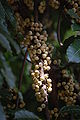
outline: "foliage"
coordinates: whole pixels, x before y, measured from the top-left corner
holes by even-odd
[[[80,39],[78,38],[76,38],[74,42],[68,47],[67,51],[68,59],[69,57],[69,62],[74,62],[79,63],[80,61]]]
[[[18,120],[22,119],[20,120],[24,119],[25,120],[30,120],[28,119],[32,120],[30,119],[34,120],[32,119],[36,120],[40,119],[39,118],[31,112],[30,112],[26,110],[20,110],[22,111],[17,111],[15,114],[15,118],[13,118],[17,120],[20,119]]]
[[[0,119],[6,120],[6,117],[4,113],[2,105],[0,103],[0,114],[1,118]]]

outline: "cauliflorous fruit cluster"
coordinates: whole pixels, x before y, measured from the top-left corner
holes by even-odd
[[[49,110],[51,120],[53,116],[56,118],[58,117],[58,113],[59,111],[57,107],[54,107],[53,110]]]
[[[58,91],[58,96],[60,100],[64,101],[67,105],[71,105],[76,103],[77,93],[75,91],[75,84],[74,80],[72,76],[68,74],[67,70],[63,69],[62,72],[63,81],[62,79],[60,82],[59,81],[57,85]]]
[[[19,95],[19,94],[15,89],[9,88],[3,88],[5,89],[2,88],[0,92],[0,100],[3,106],[3,107],[6,117],[7,120],[11,120],[14,116],[12,113],[12,112],[9,111],[13,111],[17,108],[20,109],[24,108],[25,104],[23,100]],[[5,94],[4,96],[3,92],[4,90]],[[12,118],[11,119],[11,117],[12,117]]]
[[[49,93],[52,91],[52,86],[51,82],[53,81],[49,78],[48,70],[49,72],[50,68],[51,60],[50,55],[52,51],[52,47],[51,46],[46,44],[47,39],[48,35],[46,31],[43,31],[43,25],[40,23],[35,23],[33,22],[32,21],[30,30],[24,41],[24,46],[28,48],[29,53],[31,60],[34,65],[34,70],[31,70],[31,74],[33,81],[32,87],[35,91],[35,94],[37,101],[41,102],[41,106],[39,107],[38,108],[39,113],[41,110],[42,112],[43,107],[44,109],[46,105],[45,104],[47,100],[48,94]]]
[[[10,97],[7,98],[8,100],[7,108],[10,109],[15,109],[17,106],[17,100],[19,96],[17,91],[14,89],[9,89]],[[20,108],[24,108],[25,104],[24,101],[19,98],[18,107]]]
[[[16,26],[17,32],[22,32],[20,33],[25,34],[26,28],[28,28],[29,27],[31,22],[30,19],[31,18],[25,18],[24,20],[18,12],[16,12],[15,15],[17,22],[17,28]]]
[[[77,17],[76,16],[76,20],[79,24],[80,22],[80,18],[79,19],[80,16],[80,4],[80,0],[72,0],[71,2],[70,0],[70,5],[71,7],[69,9],[71,9],[72,8],[75,14],[76,12],[77,16],[79,16],[79,17]],[[67,13],[68,9],[68,6],[64,9]]]
[[[28,8],[29,10],[33,10],[34,8],[34,4],[33,0],[24,0],[24,2]]]
[[[39,12],[43,14],[46,8],[46,1],[41,1],[38,7]]]
[[[49,0],[49,4],[52,8],[57,9],[59,8],[60,4],[61,3],[57,0]]]
[[[59,59],[56,60],[55,58],[53,61],[54,66],[55,65],[60,65],[61,64],[61,60]]]
[[[8,114],[9,109],[10,110],[13,110],[17,108],[21,109],[24,108],[25,104],[22,98],[21,99],[18,93],[15,89],[13,89],[9,88],[11,89],[7,88],[5,90],[4,88],[5,94],[5,95],[4,97],[3,90],[2,91],[0,94],[0,102],[1,100],[3,107],[4,105],[4,110],[6,113],[7,116]],[[3,101],[5,102],[2,102]],[[8,117],[9,117],[10,116],[8,116]]]
[[[74,12],[78,12],[76,11],[78,10],[80,5],[80,1],[78,0],[72,0],[71,3],[71,4],[73,8]]]

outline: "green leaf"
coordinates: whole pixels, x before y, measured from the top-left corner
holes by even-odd
[[[16,51],[17,54],[21,53],[20,52],[20,48],[16,41],[14,41],[11,37],[10,33],[7,33],[5,30],[4,32],[5,28],[3,30],[3,27],[0,31],[7,39],[11,44]]]
[[[0,1],[0,19],[5,19],[5,11]]]
[[[21,111],[17,111],[15,114],[15,120],[39,120],[39,117],[38,117],[33,113],[26,110],[19,110]]]
[[[8,29],[7,27],[7,23],[5,17],[9,20],[13,27],[15,26],[16,27],[15,23],[15,19],[13,15],[13,13],[10,8],[7,4],[5,0],[1,0],[0,5],[0,33],[3,34],[6,38],[11,44],[14,49],[15,49],[17,54],[21,53],[20,52],[20,48],[16,41],[12,40],[14,39],[14,37],[12,38],[11,34]],[[3,4],[2,5],[2,3],[3,3]]]
[[[73,9],[69,9],[67,13],[73,18],[78,19],[80,19],[80,17],[76,14],[78,13],[75,13]]]
[[[78,63],[80,62],[80,38],[76,38],[74,42],[71,44],[70,45],[67,50],[67,56],[69,60],[69,62],[73,62]]]
[[[5,34],[7,38],[16,51],[17,54],[21,53],[20,52],[20,48],[16,41],[11,38],[11,37],[6,34]]]
[[[68,29],[64,35],[64,42],[66,38],[67,39],[72,36],[75,36],[76,34],[76,32],[74,31],[71,30],[73,29],[69,29],[69,31]]]
[[[80,31],[80,24],[74,23],[72,25],[72,30],[75,31]]]
[[[7,33],[8,35],[9,33],[9,32],[7,28],[7,24],[6,24],[5,20],[0,20],[0,30],[1,34],[3,31]]]
[[[63,47],[61,48],[62,52],[66,54],[66,51],[67,49],[70,45],[75,39],[75,37],[73,36],[69,37],[68,38],[64,40]]]
[[[13,27],[13,28],[16,27],[16,21],[13,15],[13,11],[12,10],[8,4],[5,0],[1,0],[1,2],[5,11],[4,10],[5,14],[5,15],[7,19],[11,24]]]
[[[66,115],[70,114],[68,115],[72,115],[72,113],[75,118],[75,113],[80,119],[80,106],[78,105],[72,105],[70,106],[66,106],[62,107],[56,120],[60,120],[58,119],[66,113],[68,114]]]
[[[7,63],[5,59],[5,58],[1,52],[0,53],[0,60],[3,66],[3,68],[1,68],[1,72],[6,81],[10,88],[14,88],[15,86],[15,81],[16,79],[11,69],[11,68]]]
[[[12,52],[11,51],[11,48],[9,42],[4,35],[0,33],[0,43],[2,46],[3,47],[8,51]]]
[[[65,106],[61,108],[60,112],[62,113],[63,111],[63,113],[67,111],[70,113],[74,112],[72,113],[76,112],[80,112],[80,106],[78,105],[73,105],[69,106]]]
[[[5,17],[5,10],[1,2],[0,3],[0,29],[1,29],[8,33],[7,26],[5,19],[6,15]]]
[[[0,102],[0,120],[6,120],[6,118],[5,114],[3,110],[3,108]]]
[[[3,82],[3,78],[1,74],[0,75],[0,89],[2,86]]]

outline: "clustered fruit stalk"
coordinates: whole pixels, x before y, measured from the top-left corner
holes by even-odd
[[[35,0],[34,3],[34,22],[31,23],[29,32],[25,40],[24,41],[24,46],[27,46],[28,51],[32,62],[34,66],[34,69],[31,70],[31,74],[33,81],[32,87],[35,91],[35,94],[37,101],[41,103],[40,107],[39,107],[36,109],[40,112],[44,109],[46,109],[47,113],[46,115],[47,120],[50,120],[48,109],[48,92],[49,94],[52,90],[52,82],[51,84],[52,80],[49,78],[49,74],[48,73],[50,69],[51,60],[50,55],[52,51],[52,47],[51,46],[46,44],[46,43],[48,36],[47,32],[45,30],[44,32],[43,26],[38,20],[38,0]]]
[[[28,44],[28,49],[32,63],[34,64],[34,69],[31,70],[31,74],[33,81],[33,82],[32,86],[35,91],[35,95],[37,100],[38,101],[42,104],[40,105],[42,106],[38,107],[38,111],[41,112],[43,108],[44,109],[46,106],[47,103],[48,105],[48,92],[49,94],[52,90],[52,82],[51,84],[52,80],[49,78],[49,74],[48,73],[50,69],[51,60],[50,55],[52,50],[51,46],[49,46],[46,44],[47,38],[48,37],[47,32],[43,30],[43,25],[39,22],[32,22],[31,27],[29,33],[27,37],[28,37],[30,41],[28,41],[27,46]],[[26,39],[25,41],[27,41]]]

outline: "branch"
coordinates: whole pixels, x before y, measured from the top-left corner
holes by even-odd
[[[46,0],[46,17],[49,18],[49,0]]]
[[[51,69],[49,73],[49,75],[52,81],[52,91],[50,95],[50,103],[53,105],[52,108],[53,106],[58,107],[58,101],[57,88],[57,82],[60,78],[60,71],[59,67],[55,65],[52,63],[51,65]],[[54,98],[54,96],[55,96],[55,97]]]
[[[61,19],[64,8],[64,5],[68,5],[69,7],[69,3],[68,0],[64,0],[60,1],[61,6],[60,4],[60,10],[58,19],[57,30],[57,35],[58,41],[60,46],[63,46],[63,44],[61,40],[60,30],[61,26]]]
[[[61,23],[62,11],[60,9],[60,13],[58,18],[57,31],[57,38],[60,46],[63,46],[63,43],[61,41],[60,29]]]
[[[74,117],[72,112],[70,120],[74,120]]]
[[[28,6],[27,8],[23,0],[19,0],[18,2],[18,6],[19,12],[22,17],[22,18],[26,19],[24,18],[29,17],[31,13],[30,12],[28,9]]]
[[[34,21],[37,22],[38,22],[38,0],[34,0]]]
[[[45,113],[46,117],[46,120],[50,120],[50,116],[48,108],[48,104],[46,103]]]
[[[24,68],[27,56],[27,49],[26,51],[23,63],[22,68],[22,70],[20,76],[18,87],[18,90],[21,90],[22,80],[23,78]]]
[[[20,92],[21,89],[23,76],[25,64],[27,56],[27,50],[26,50],[24,59],[22,67],[22,71],[21,72],[19,81],[18,85],[18,89]],[[19,95],[17,98],[16,104],[16,108],[18,108],[19,100]]]

